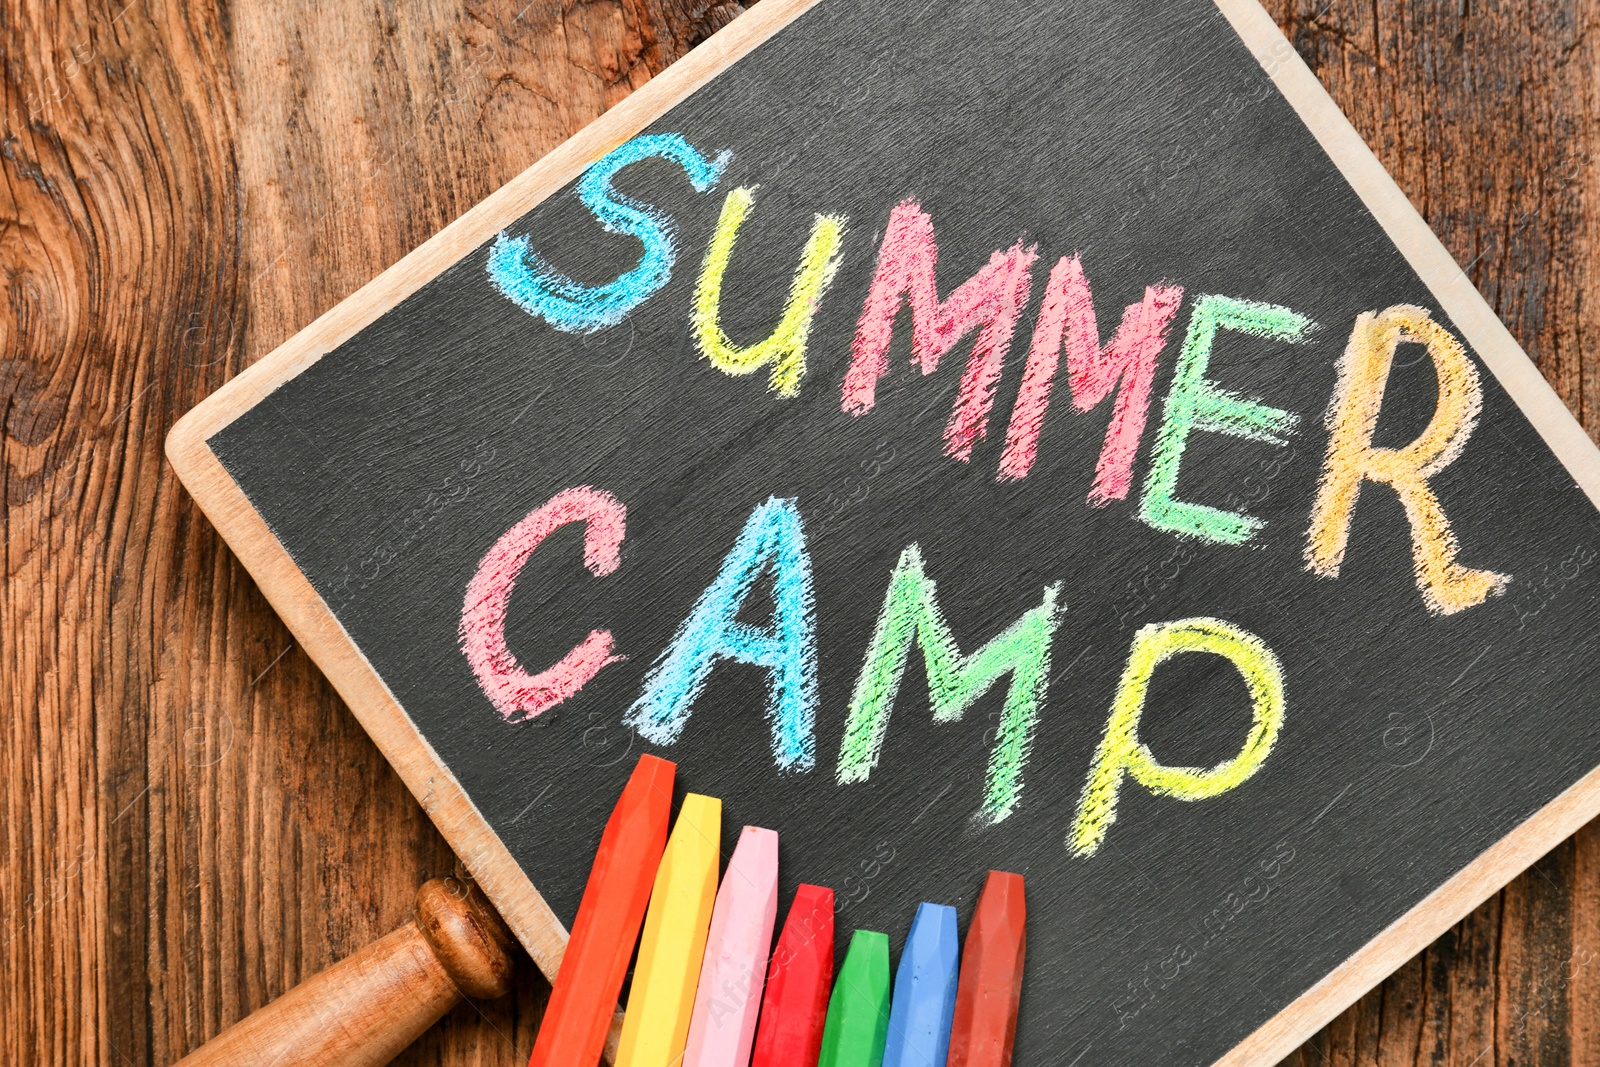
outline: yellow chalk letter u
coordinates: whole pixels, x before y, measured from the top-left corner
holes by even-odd
[[[789,298],[778,325],[766,339],[745,347],[736,346],[719,324],[723,282],[740,227],[753,205],[754,187],[740,187],[728,194],[702,266],[693,307],[693,328],[701,353],[717,368],[730,375],[745,375],[771,363],[769,387],[783,397],[796,396],[806,368],[805,353],[808,332],[819,301],[831,282],[838,265],[838,254],[845,228],[844,217],[817,215],[790,290]]]

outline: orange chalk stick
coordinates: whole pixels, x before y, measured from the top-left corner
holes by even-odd
[[[1024,879],[1018,874],[990,870],[974,913],[963,949],[947,1067],[1007,1067],[1011,1063],[1022,985],[1025,950],[1025,920]]]
[[[642,925],[656,873],[665,848],[676,764],[647,755],[641,757],[606,825],[529,1062],[530,1067],[590,1067],[598,1063],[616,1009],[624,976]]]

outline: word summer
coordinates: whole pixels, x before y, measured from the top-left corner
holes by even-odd
[[[1275,654],[1257,637],[1219,618],[1197,617],[1146,626],[1136,634],[1080,799],[1067,846],[1081,857],[1096,853],[1115,817],[1119,790],[1127,777],[1159,795],[1192,801],[1218,796],[1250,779],[1269,755],[1283,724],[1285,705],[1283,671]],[[729,660],[766,670],[772,754],[779,769],[804,773],[815,768],[818,680],[812,571],[800,512],[793,500],[773,498],[755,508],[708,586],[648,674],[624,721],[653,744],[671,745],[679,738],[715,666]],[[840,787],[867,781],[876,766],[913,644],[922,648],[934,721],[953,723],[983,694],[1009,675],[998,733],[989,755],[982,802],[974,821],[985,826],[1005,821],[1018,806],[1049,673],[1051,644],[1060,618],[1059,583],[1044,588],[1040,602],[976,651],[962,654],[937,600],[917,543],[905,547],[889,577],[881,610],[855,685],[834,772]],[[595,630],[553,666],[534,674],[524,669],[506,645],[506,613],[519,574],[543,540],[562,525],[584,524],[584,565],[597,578],[613,573],[620,564],[627,508],[611,494],[582,485],[557,494],[510,529],[485,554],[467,588],[459,624],[459,642],[485,695],[508,721],[526,721],[563,702],[618,659],[610,630]],[[1236,756],[1208,769],[1163,766],[1138,734],[1150,679],[1164,661],[1191,652],[1227,658],[1243,678],[1252,704],[1252,720]],[[758,581],[771,582],[771,623],[759,628],[738,620],[741,611]]]
[[[1483,398],[1477,370],[1459,340],[1420,307],[1399,305],[1358,315],[1340,362],[1335,392],[1326,413],[1329,441],[1304,546],[1305,566],[1318,577],[1335,578],[1340,572],[1361,489],[1371,481],[1397,494],[1408,521],[1415,578],[1427,610],[1442,616],[1467,609],[1504,590],[1510,576],[1458,563],[1458,542],[1431,480],[1459,456],[1475,427]],[[860,418],[873,412],[897,317],[910,304],[912,359],[926,376],[967,336],[974,341],[944,435],[945,453],[969,463],[975,443],[986,436],[996,387],[1035,280],[1038,250],[1021,242],[993,253],[974,275],[941,298],[935,280],[937,249],[933,219],[911,198],[890,210],[839,395],[841,413]],[[996,477],[1023,480],[1032,470],[1063,354],[1072,407],[1081,414],[1110,401],[1110,418],[1088,499],[1095,506],[1129,498],[1160,358],[1184,300],[1184,287],[1169,282],[1148,286],[1142,302],[1128,306],[1109,341],[1102,338],[1084,265],[1076,255],[1063,257],[1049,270]],[[1152,528],[1213,543],[1242,546],[1255,538],[1265,521],[1249,514],[1182,500],[1177,491],[1186,445],[1194,432],[1228,435],[1271,446],[1285,446],[1299,428],[1299,415],[1224,389],[1206,376],[1215,338],[1226,330],[1290,346],[1303,341],[1315,324],[1288,307],[1216,294],[1194,295],[1137,504],[1137,516]],[[486,260],[489,280],[507,299],[561,331],[587,333],[616,325],[669,282],[677,256],[677,230],[671,215],[618,193],[612,181],[623,168],[652,157],[679,165],[699,194],[715,188],[732,157],[728,151],[708,158],[678,134],[651,134],[626,142],[592,165],[578,180],[575,193],[605,231],[637,238],[644,250],[635,266],[604,285],[586,286],[557,271],[531,248],[529,238],[500,234]],[[690,314],[699,354],[727,375],[764,371],[777,398],[795,397],[807,372],[807,334],[840,262],[848,220],[840,215],[816,215],[776,326],[764,340],[742,346],[720,324],[723,284],[740,231],[754,208],[756,187],[729,190],[703,256]],[[1423,431],[1404,448],[1378,447],[1373,441],[1392,364],[1400,344],[1423,345],[1439,380],[1436,409]]]

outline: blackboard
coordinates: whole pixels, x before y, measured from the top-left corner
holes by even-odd
[[[1596,451],[1253,0],[1090,0],[1072,5],[766,2],[223,390],[174,430],[168,452],[186,483],[549,974],[607,813],[639,752],[676,760],[679,788],[724,798],[726,846],[745,822],[780,831],[785,900],[802,879],[836,889],[840,930],[882,929],[899,948],[918,900],[970,907],[989,867],[1026,875],[1031,929],[1017,1056],[1021,1064],[1271,1063],[1599,809]],[[809,330],[763,352],[793,289]]]

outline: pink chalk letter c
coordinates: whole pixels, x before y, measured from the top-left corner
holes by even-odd
[[[533,511],[503,535],[484,556],[467,588],[458,631],[460,644],[485,695],[508,722],[528,721],[577,693],[602,667],[625,658],[613,655],[613,637],[609,630],[596,630],[553,666],[535,675],[524,670],[506,645],[504,621],[517,577],[535,550],[552,531],[571,522],[585,522],[585,567],[598,578],[613,573],[620,564],[620,546],[625,534],[625,507],[609,493],[585,485],[563,491]]]

